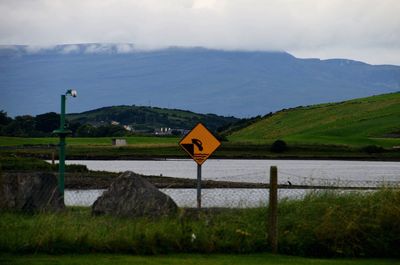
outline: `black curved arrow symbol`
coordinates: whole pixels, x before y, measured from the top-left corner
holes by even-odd
[[[193,138],[192,141],[193,144],[197,146],[200,151],[204,150],[203,149],[202,142],[198,139]]]

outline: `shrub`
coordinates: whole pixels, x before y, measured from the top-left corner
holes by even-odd
[[[66,169],[71,172],[78,172],[82,173],[85,172],[89,172],[89,170],[86,165],[72,164],[68,165],[66,165]],[[58,163],[57,165],[57,171],[58,169]]]
[[[215,135],[217,139],[221,142],[228,142],[228,140],[225,134],[221,134],[219,133]]]
[[[28,170],[47,171],[51,171],[52,169],[52,165],[42,160],[34,158],[23,158],[19,157],[3,156],[4,157],[0,157],[0,163],[2,167],[2,170],[21,170],[23,171]]]
[[[271,146],[271,151],[275,153],[281,153],[287,150],[287,145],[285,141],[281,140],[276,140]]]
[[[380,146],[373,145],[369,145],[362,148],[363,153],[364,152],[369,153],[367,154],[378,153],[382,153],[384,150],[384,148]]]

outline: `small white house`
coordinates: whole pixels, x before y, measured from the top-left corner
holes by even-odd
[[[170,128],[164,127],[166,128],[162,127],[160,129],[156,129],[154,133],[154,134],[159,135],[171,135],[172,133],[172,129]]]
[[[127,144],[127,143],[126,139],[114,138],[112,140],[112,145],[115,146],[126,146]]]
[[[127,125],[123,125],[124,129],[128,131],[132,131],[131,132],[135,130],[131,127],[133,126]]]

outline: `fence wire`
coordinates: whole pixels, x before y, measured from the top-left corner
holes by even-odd
[[[243,179],[245,179],[247,183],[248,182],[256,182],[267,183],[268,181],[267,176],[267,172],[265,171],[256,171],[254,172],[246,173],[231,175],[233,174],[226,176],[214,177],[210,180],[222,181],[239,182],[244,182]],[[205,178],[206,181],[209,178]]]

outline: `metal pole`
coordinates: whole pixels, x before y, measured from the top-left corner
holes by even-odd
[[[66,135],[63,133],[60,134],[59,151],[59,190],[61,194],[62,198],[64,198],[64,185],[65,165],[65,148],[66,140],[65,142]],[[65,107],[66,97],[65,95],[61,95],[61,104],[60,125],[60,130],[62,133],[65,129]]]
[[[201,209],[201,166],[202,165],[198,164],[197,169],[197,208],[200,209]]]
[[[271,249],[273,253],[277,253],[278,247],[278,239],[277,214],[278,216],[277,210],[277,206],[278,202],[277,197],[278,194],[277,175],[278,175],[276,166],[271,166],[270,171],[270,183],[269,198],[268,219],[269,217],[268,223],[269,227],[268,228],[268,240],[271,247]]]
[[[64,197],[64,185],[65,167],[65,135],[60,135],[59,152],[59,189],[62,197]]]

